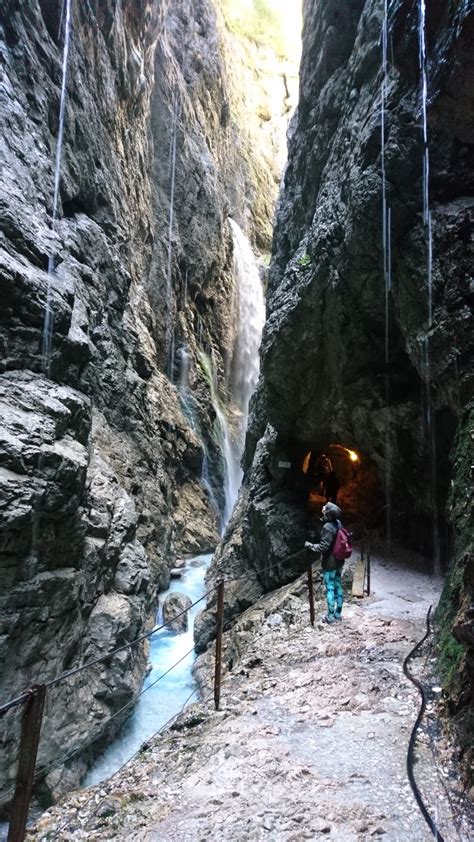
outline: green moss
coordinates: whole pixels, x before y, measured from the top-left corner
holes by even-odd
[[[265,46],[273,49],[280,58],[287,58],[294,61],[298,60],[301,44],[301,4],[295,0],[290,12],[285,0],[221,0],[222,7],[226,24],[229,30],[239,37],[250,40],[260,46]]]
[[[306,267],[312,264],[312,260],[311,256],[305,253],[304,255],[297,259],[297,264],[302,267]]]
[[[465,652],[464,647],[456,641],[452,634],[453,623],[460,604],[460,599],[463,577],[462,565],[454,560],[448,572],[440,601],[435,615],[435,619],[438,629],[437,637],[438,667],[443,686],[450,695],[456,692],[459,686],[460,674],[460,668]]]
[[[452,486],[448,507],[449,516],[454,529],[454,549],[453,558],[449,569],[436,615],[436,621],[438,628],[437,640],[439,672],[445,689],[450,696],[457,695],[465,677],[465,647],[454,638],[452,631],[456,616],[465,597],[467,582],[465,578],[465,569],[466,559],[472,555],[472,535],[469,499],[472,444],[471,431],[474,426],[474,406],[470,405],[466,410],[458,431],[451,456],[453,468]]]
[[[460,686],[460,677],[461,667],[465,653],[465,648],[457,642],[448,629],[444,629],[440,634],[438,640],[438,667],[444,688],[450,695],[457,692]]]

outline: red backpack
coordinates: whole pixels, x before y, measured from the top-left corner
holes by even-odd
[[[336,561],[343,562],[352,554],[352,545],[351,534],[342,526],[338,528],[333,549],[333,554]]]

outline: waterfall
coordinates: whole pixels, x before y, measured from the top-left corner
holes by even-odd
[[[234,463],[229,490],[232,509],[237,498],[242,478],[240,463],[244,448],[248,417],[249,402],[257,383],[260,367],[259,350],[265,318],[265,306],[263,290],[257,263],[249,241],[239,226],[233,219],[228,218],[233,240],[234,257],[233,263],[237,310],[238,332],[233,352],[231,387],[233,403],[237,410],[237,417],[233,448],[233,459]]]
[[[388,76],[387,48],[388,40],[388,0],[384,0],[384,14],[382,32],[382,72],[381,95],[381,157],[382,179],[382,229],[383,251],[383,269],[385,289],[385,360],[388,364],[389,352],[389,297],[391,289],[391,209],[388,204],[387,199],[386,164],[386,123]]]
[[[234,274],[235,312],[238,328],[232,356],[232,370],[230,395],[231,417],[230,423],[218,395],[216,366],[213,357],[200,350],[199,358],[209,386],[210,397],[216,420],[216,432],[217,443],[222,456],[223,470],[224,509],[222,513],[222,527],[226,525],[232,513],[238,494],[242,478],[240,463],[244,448],[250,398],[255,388],[259,374],[259,349],[265,317],[264,296],[257,263],[248,239],[235,221],[228,218],[233,240],[234,259],[233,264]],[[207,451],[204,450],[202,481],[206,488],[212,489],[209,472],[210,468]],[[184,363],[181,368],[184,374]]]
[[[259,350],[265,318],[265,307],[263,291],[258,266],[249,241],[236,222],[229,218],[229,224],[232,232],[234,251],[234,274],[238,303],[238,319],[239,329],[233,355],[232,391],[233,399],[241,415],[239,442],[240,457],[243,451],[248,414],[249,401],[257,383],[260,367]]]
[[[422,164],[423,176],[422,180],[423,220],[426,228],[427,250],[427,277],[428,299],[427,305],[428,315],[428,330],[432,324],[432,234],[431,213],[429,205],[429,179],[430,169],[427,112],[428,90],[428,79],[426,37],[426,7],[425,0],[419,0],[419,60],[421,80],[422,126],[423,143]]]
[[[198,429],[198,424],[195,410],[189,387],[190,355],[186,345],[182,345],[179,350],[180,366],[179,375],[178,388],[182,409],[185,416],[194,432],[200,437]]]
[[[189,375],[191,358],[187,346],[183,345],[179,350],[180,366],[178,388],[182,410],[193,431],[201,443],[203,454],[203,458],[201,472],[201,483],[205,490],[211,505],[218,518],[220,515],[219,506],[211,482],[209,468],[209,456],[206,444],[200,426],[197,413],[194,402],[189,386]]]
[[[383,268],[385,299],[385,400],[389,416],[390,390],[388,367],[389,361],[389,305],[392,282],[391,233],[391,209],[387,200],[386,159],[386,126],[388,79],[388,62],[387,58],[388,36],[388,0],[383,0],[384,6],[382,32],[382,70],[381,93],[381,159],[382,181],[382,232]],[[386,508],[386,530],[387,542],[389,549],[391,544],[391,495],[392,473],[392,460],[390,430],[390,425],[388,422],[385,427],[385,486]]]
[[[236,480],[232,490],[234,502],[237,497],[242,478],[240,462],[244,450],[249,408],[249,402],[258,381],[260,366],[259,350],[265,318],[265,304],[263,290],[257,263],[249,241],[237,223],[229,217],[229,224],[232,232],[234,252],[234,281],[236,286],[239,328],[234,350],[232,365],[232,397],[239,413],[235,441]]]
[[[214,359],[200,350],[199,358],[209,386],[211,402],[215,414],[217,425],[217,443],[222,456],[223,466],[224,509],[222,513],[222,528],[226,525],[232,512],[240,485],[241,477],[239,473],[240,467],[236,459],[236,450],[233,445],[228,422],[217,392],[217,378]],[[206,472],[205,482],[210,486],[209,471],[209,460],[205,459],[203,465],[203,473]]]
[[[433,530],[434,564],[435,572],[439,573],[439,545],[437,499],[436,445],[434,421],[432,409],[431,385],[430,339],[429,332],[432,327],[433,320],[432,283],[432,262],[433,256],[432,233],[432,218],[429,197],[429,183],[430,169],[428,123],[427,115],[428,97],[428,61],[426,43],[426,0],[419,0],[419,62],[421,82],[422,136],[422,197],[423,221],[426,233],[427,275],[427,327],[426,334],[423,340],[423,349],[426,395],[425,419],[429,454],[431,466],[431,488],[433,515]]]
[[[60,100],[58,133],[56,146],[54,180],[53,202],[51,226],[52,233],[56,233],[58,218],[59,194],[62,152],[64,133],[66,99],[71,27],[71,14],[72,0],[64,0],[62,7],[58,36],[64,28],[64,39],[62,65],[62,76]],[[41,367],[43,374],[49,378],[54,324],[54,315],[52,295],[52,279],[55,272],[55,255],[51,252],[48,258],[45,308],[43,321]],[[41,494],[35,500],[32,518],[31,549],[32,557],[36,562],[38,555],[38,544],[41,513]],[[43,443],[44,445],[43,432],[41,432],[41,446],[39,450],[37,469],[40,474],[43,470],[44,458]]]
[[[173,103],[169,156],[169,172],[170,184],[169,207],[168,234],[167,272],[166,277],[166,308],[167,318],[168,350],[169,360],[168,364],[169,378],[173,382],[173,371],[175,347],[175,342],[172,312],[172,241],[174,225],[174,211],[176,176],[176,157],[177,135],[178,111],[178,99],[175,95]]]
[[[60,175],[64,129],[67,88],[68,63],[70,42],[71,24],[71,10],[72,0],[64,0],[61,16],[60,32],[62,28],[65,11],[64,40],[62,70],[62,78],[60,102],[58,135],[56,149],[52,221],[52,231],[56,232],[58,213]],[[51,285],[51,280],[55,270],[54,254],[50,254],[48,261],[46,298],[42,342],[42,368],[45,374],[49,375],[54,319],[54,314],[52,306]]]

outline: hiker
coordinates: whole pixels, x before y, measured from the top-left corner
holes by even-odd
[[[324,491],[326,479],[329,474],[332,470],[332,464],[330,459],[325,453],[321,453],[317,459],[313,469],[313,475],[312,477],[315,488],[319,491]]]
[[[341,508],[330,502],[325,504],[322,510],[322,520],[323,526],[320,539],[318,543],[305,542],[305,547],[316,553],[321,554],[322,560],[323,577],[326,590],[327,612],[321,620],[329,624],[342,619],[343,595],[343,589],[341,577],[345,558],[349,557],[352,549],[349,535],[341,524]],[[340,543],[347,545],[339,549],[336,545],[337,536],[340,532]],[[335,549],[338,559],[334,554]]]
[[[337,503],[337,498],[340,486],[340,484],[335,471],[331,470],[327,476],[325,482],[325,494],[327,502]]]

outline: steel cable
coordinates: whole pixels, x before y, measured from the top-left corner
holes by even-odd
[[[125,704],[108,719],[108,724],[121,715],[128,708],[134,707],[140,697],[165,677],[177,666],[194,652],[194,647],[152,682],[141,690],[136,697]],[[64,763],[73,755],[83,750],[83,747],[77,747],[71,750],[63,756],[49,763],[48,766],[39,769],[35,777],[46,777],[53,768]],[[133,709],[122,723],[121,728],[133,713]]]
[[[134,706],[139,698],[166,676],[177,666],[194,652],[194,646],[167,670],[147,686],[141,690],[137,697],[127,703],[112,715],[108,721],[111,722],[128,708]],[[79,753],[83,750],[83,746],[78,746],[70,750],[60,757],[55,759],[44,766],[39,768],[35,773],[35,784],[40,778],[43,779],[56,767],[64,764],[75,755]],[[145,742],[152,739],[183,711],[189,700],[197,691],[194,689],[184,702],[181,711],[171,717],[155,734],[148,738]],[[15,792],[16,784],[15,783],[1,793],[1,799],[6,802]],[[141,751],[142,745],[135,754],[116,771],[114,775],[135,757]],[[132,710],[122,723],[122,727],[134,712]]]
[[[426,696],[424,688],[420,681],[418,681],[408,668],[408,662],[421,647],[430,634],[430,619],[432,608],[430,605],[427,615],[426,622],[427,628],[425,633],[421,640],[416,644],[406,657],[403,663],[403,670],[407,678],[413,683],[420,693],[421,703],[417,717],[411,733],[407,753],[407,759],[406,763],[409,782],[418,806],[435,839],[439,842],[444,842],[444,839],[440,833],[435,823],[431,817],[424,803],[416,782],[413,769],[414,757],[414,748],[418,729],[424,714],[426,707]]]
[[[104,662],[108,660],[117,654],[139,643],[149,639],[160,631],[168,627],[170,623],[181,617],[209,596],[216,589],[214,587],[185,609],[160,626],[154,628],[149,632],[113,650],[105,655],[95,659],[63,673],[55,678],[44,683],[47,688],[52,687],[81,672],[91,667]],[[29,695],[29,691],[25,691],[21,694],[0,707],[0,717],[10,709],[26,701]]]
[[[170,725],[177,717],[181,715],[192,697],[198,691],[195,688],[189,695],[183,704],[180,711],[172,716],[152,735],[143,742],[134,754],[123,763],[107,780],[107,784],[112,780],[142,752],[145,745],[152,741]],[[65,826],[63,822],[54,832],[53,839],[57,839],[59,833],[61,833]],[[81,807],[81,812],[90,804],[94,797],[94,792],[89,799]],[[213,689],[200,703],[204,704],[213,696]],[[92,813],[92,816],[96,814],[98,808],[101,802],[99,801]],[[70,820],[67,818],[66,823]]]
[[[113,657],[117,654],[130,648],[139,643],[149,639],[160,631],[168,627],[170,623],[182,616],[192,609],[209,596],[215,591],[217,586],[215,585],[197,600],[170,620],[160,626],[155,628],[148,632],[100,657],[67,671],[44,683],[47,688],[52,687],[78,674],[83,671],[106,661]],[[28,697],[28,692],[24,691],[17,697],[0,706],[0,717],[10,709],[26,701]],[[260,579],[263,574],[256,573],[254,574],[243,574],[240,576],[224,578],[224,582],[232,582],[247,579]],[[305,550],[299,550],[298,552],[291,555],[271,566],[266,568],[264,572],[265,573],[278,567],[301,554]]]
[[[242,574],[238,576],[231,576],[227,577],[228,571],[217,571],[218,576],[224,574],[224,583],[238,581],[245,579],[251,579],[253,580],[260,579],[268,572],[281,567],[285,563],[300,555],[306,550],[303,547],[302,549],[291,555],[267,567],[259,573],[258,571]]]

